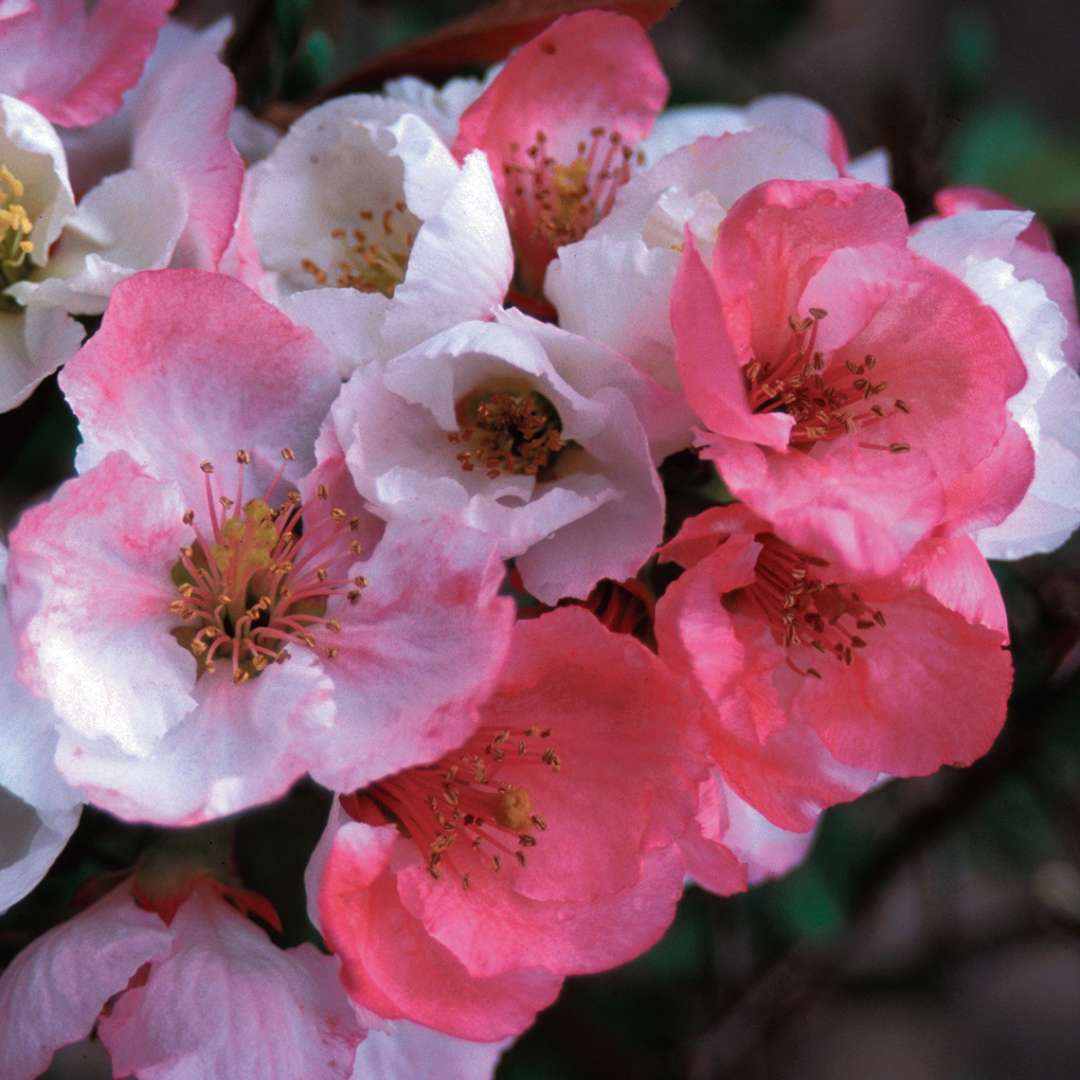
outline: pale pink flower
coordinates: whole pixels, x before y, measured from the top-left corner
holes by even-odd
[[[370,1027],[366,1038],[357,1049],[352,1080],[491,1080],[501,1057],[513,1040],[509,1039],[492,1042],[478,1042],[457,1038],[421,1025],[402,1020],[387,1022],[358,1010]]]
[[[334,351],[345,374],[371,359],[386,359],[459,322],[488,316],[501,303],[513,270],[509,236],[487,162],[477,153],[458,165],[438,133],[407,103],[375,95],[355,95],[330,101],[301,116],[265,160],[253,167],[246,191],[246,215],[254,247],[268,275],[262,290],[296,320],[311,327]]]
[[[155,60],[121,111],[97,127],[70,136],[84,175],[96,183],[75,204],[62,141],[48,121],[25,102],[0,95],[0,155],[6,170],[0,181],[0,411],[19,405],[40,381],[75,354],[84,333],[71,314],[101,314],[113,287],[136,271],[168,267],[216,268],[232,235],[240,199],[243,165],[227,134],[236,92],[232,76],[215,56],[220,33],[174,39],[169,35],[167,55]],[[121,170],[104,175],[104,167]]]
[[[682,889],[683,865],[675,841],[696,811],[698,782],[705,777],[700,748],[682,735],[683,713],[690,705],[680,687],[650,652],[627,635],[612,634],[580,607],[568,607],[516,625],[510,657],[474,737],[436,763],[397,774],[339,801],[308,871],[309,904],[331,949],[342,957],[345,984],[358,1004],[389,1019],[406,1018],[467,1039],[492,1040],[522,1031],[555,998],[565,975],[606,969],[634,957],[657,940],[669,924]]]
[[[7,611],[6,592],[7,549],[0,543],[0,737],[5,751],[0,756],[0,913],[29,893],[42,879],[74,831],[81,809],[79,795],[60,776],[52,762],[57,742],[54,718],[48,705],[31,695],[16,679],[14,645]]]
[[[269,1080],[349,1080],[356,1050],[365,1033],[339,982],[337,961],[308,944],[282,951],[245,914],[250,911],[276,924],[276,916],[262,898],[221,884],[206,875],[196,875],[163,891],[145,892],[137,875],[67,922],[45,933],[19,954],[0,977],[0,1073],[8,1080],[32,1080],[46,1069],[55,1050],[86,1037],[93,1028],[109,1053],[115,1077],[139,1076],[140,1080],[227,1080],[254,1075]]]
[[[647,135],[668,94],[668,84],[649,38],[636,20],[609,12],[589,11],[563,17],[515,52],[461,117],[453,152],[461,159],[477,148],[486,153],[510,227],[517,264],[515,289],[527,299],[541,294],[546,265],[560,246],[579,239],[610,210],[619,188],[631,176],[637,144]]]
[[[710,753],[728,786],[781,829],[799,831],[811,827],[823,807],[861,795],[882,772],[896,776],[923,775],[945,765],[968,764],[987,750],[1003,724],[1012,677],[1002,601],[990,570],[969,537],[928,540],[891,576],[856,574],[779,538],[770,524],[741,505],[710,510],[687,522],[662,555],[688,568],[656,605],[656,633],[661,659],[688,678],[709,704]]]
[[[973,536],[987,557],[1013,559],[1056,548],[1080,525],[1080,382],[1076,369],[1080,354],[1074,288],[1068,268],[1053,251],[1049,234],[1037,220],[1000,197],[977,189],[946,189],[937,199],[946,216],[918,224],[910,241],[912,249],[952,271],[1001,316],[1027,368],[1027,382],[1009,401],[1008,410],[1031,444],[1035,456],[1034,477],[1020,502],[1003,521],[977,529]]]
[[[0,74],[0,93],[20,97],[54,123],[70,127],[83,127],[104,119],[120,107],[123,93],[137,82],[174,0],[101,0],[89,14],[84,0],[35,0],[0,13],[0,53],[4,58]]]
[[[549,605],[566,596],[584,597],[601,577],[624,578],[634,575],[660,539],[664,498],[635,406],[651,401],[659,389],[611,350],[514,311],[499,311],[493,322],[467,322],[441,333],[387,363],[370,365],[353,376],[333,408],[333,423],[358,490],[386,520],[425,520],[436,514],[455,518],[494,537],[503,558],[515,557],[526,589]]]
[[[801,182],[776,180],[753,188],[733,206],[721,226],[710,272],[690,236],[673,295],[672,312],[681,378],[689,401],[705,425],[703,456],[714,461],[730,490],[765,519],[779,538],[861,573],[890,574],[919,541],[936,529],[968,530],[1001,521],[1018,502],[1032,478],[1032,449],[1005,404],[1025,383],[1024,364],[999,317],[953,274],[908,250],[908,224],[901,201],[888,190],[853,181]]]
[[[58,766],[65,777],[99,804],[124,817],[188,824],[276,797],[304,772],[345,791],[456,746],[475,726],[474,702],[487,694],[507,641],[511,602],[495,596],[504,572],[488,539],[443,521],[383,527],[361,505],[329,433],[316,450],[315,437],[340,383],[332,357],[316,339],[232,278],[195,271],[163,271],[138,276],[118,287],[99,330],[61,378],[80,425],[79,476],[63,485],[51,501],[26,513],[11,538],[10,601],[20,649],[20,678],[56,712],[59,729]]]

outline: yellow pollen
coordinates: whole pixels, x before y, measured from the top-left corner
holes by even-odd
[[[29,239],[34,223],[24,205],[20,202],[25,190],[24,185],[5,164],[0,163],[0,289],[26,277],[31,268],[27,258],[34,250],[34,243]]]

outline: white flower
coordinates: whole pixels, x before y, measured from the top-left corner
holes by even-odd
[[[331,413],[352,477],[377,514],[390,519],[450,515],[497,538],[502,557],[516,557],[526,588],[546,604],[567,596],[584,597],[601,577],[632,577],[659,540],[663,509],[662,494],[635,406],[646,403],[653,387],[621,357],[595,343],[513,311],[497,313],[495,322],[466,322],[436,336],[396,358],[359,371],[344,388]]]
[[[502,300],[512,272],[512,254],[504,217],[485,157],[474,153],[459,167],[439,133],[405,103],[372,95],[354,95],[325,103],[301,117],[267,158],[251,170],[249,213],[251,229],[261,262],[271,275],[263,291],[295,320],[311,327],[337,355],[344,374],[372,359],[387,359],[459,321],[487,317]]]

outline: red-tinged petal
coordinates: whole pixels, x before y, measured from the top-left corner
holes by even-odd
[[[834,253],[814,277],[803,295],[801,306],[825,308],[830,314],[820,322],[819,343],[829,354],[829,371],[862,363],[869,354],[878,360],[869,379],[883,388],[872,398],[888,415],[863,424],[853,439],[878,445],[904,444],[928,456],[946,491],[946,518],[959,516],[954,488],[967,483],[970,471],[987,462],[1006,432],[1006,401],[1023,387],[1027,376],[1024,364],[998,315],[957,278],[932,262],[901,249],[875,245]],[[992,459],[996,467],[985,486],[1016,486],[1011,474],[1018,462],[1010,455]],[[907,412],[894,407],[896,399],[906,403]]]
[[[109,1050],[116,1073],[154,1080],[192,1080],[196,1077],[259,1076],[261,1080],[349,1080],[356,1050],[365,1033],[338,980],[338,962],[307,944],[285,951],[272,944],[266,933],[220,898],[212,887],[201,887],[181,906],[171,926],[174,945],[169,955],[154,962],[146,981],[126,991],[99,1025],[100,1039]]]
[[[42,0],[26,12],[0,22],[0,49],[4,56],[4,71],[0,76],[0,88],[29,102],[53,122],[68,127],[84,127],[106,118],[120,107],[123,93],[137,82],[174,0],[101,0],[89,14],[83,0]]]
[[[735,204],[723,222],[714,255],[714,275],[732,339],[760,360],[782,356],[790,339],[789,319],[807,314],[799,303],[808,281],[836,249],[882,243],[899,248],[906,244],[908,227],[903,203],[892,191],[851,180],[813,182],[774,180],[752,189]]]
[[[860,582],[860,596],[884,610],[888,624],[877,629],[849,667],[831,663],[821,679],[806,679],[793,705],[794,722],[812,727],[837,759],[857,767],[902,776],[925,775],[944,765],[967,765],[989,749],[1003,724],[1012,678],[1012,664],[1001,632],[969,623],[963,615],[950,611],[926,592]]]
[[[566,164],[578,156],[577,146],[597,125],[618,133],[631,146],[646,136],[668,93],[668,84],[652,45],[640,24],[630,18],[598,10],[563,17],[512,55],[493,82],[462,117],[453,150],[460,161],[474,148],[486,151],[501,196],[505,190],[504,164],[513,157],[510,144],[515,143],[523,150],[543,131],[550,154]]]
[[[996,581],[985,559],[972,539],[966,536],[927,538],[912,554],[902,568],[901,577],[905,584],[923,590],[948,609],[962,616],[970,623],[982,625],[1000,634],[1003,640],[1008,641],[1007,616],[1003,599]]]
[[[434,941],[401,903],[390,867],[396,844],[405,845],[393,826],[375,828],[351,821],[336,831],[326,862],[319,895],[319,918],[329,947],[342,958],[345,986],[355,1002],[388,1019],[407,1018],[460,1038],[491,1041],[519,1033],[531,1024],[537,1012],[556,999],[563,977],[536,969],[526,969],[488,978],[472,977],[445,947]]]
[[[17,955],[0,978],[0,1074],[7,1080],[33,1080],[47,1069],[55,1050],[88,1036],[103,1007],[113,995],[122,992],[143,965],[167,955],[173,935],[157,915],[135,906],[128,886],[121,886],[90,908],[38,938]]]
[[[743,366],[749,355],[741,356],[730,334],[715,286],[691,236],[687,233],[685,250],[672,292],[671,319],[676,343],[678,370],[689,402],[712,432],[780,449],[787,446],[792,419],[781,413],[754,414],[750,409],[743,374]]]
[[[770,127],[792,132],[826,152],[841,176],[847,172],[849,160],[848,150],[843,132],[835,117],[826,108],[811,100],[797,95],[783,94],[771,94],[754,99],[745,110],[745,121],[755,127]]]
[[[930,530],[941,520],[946,507],[940,482],[925,453],[893,454],[859,448],[846,439],[825,447],[821,453],[768,454],[752,444],[719,438],[702,451],[702,456],[714,462],[730,491],[763,518],[769,520],[775,533],[800,550],[813,553],[855,573],[891,573]]]
[[[296,479],[315,465],[311,446],[340,384],[333,358],[310,331],[300,328],[242,284],[227,277],[193,270],[164,270],[137,275],[115,288],[100,329],[65,370],[61,384],[79,420],[83,442],[76,457],[79,468],[85,471],[112,450],[124,450],[160,478],[178,482],[190,507],[205,505],[203,461],[213,461],[229,489],[235,482],[231,469],[238,449],[246,449],[254,459],[247,475],[251,495],[265,490],[281,463],[280,451],[287,447],[295,452],[285,476]]]

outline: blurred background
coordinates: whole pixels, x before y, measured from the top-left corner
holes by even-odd
[[[690,888],[664,941],[634,964],[606,975],[570,980],[561,998],[503,1059],[499,1080],[590,1077],[932,1080],[1076,1080],[1080,1064],[1080,540],[1053,554],[994,566],[1010,612],[1017,674],[1010,721],[991,754],[971,768],[886,786],[824,816],[809,861],[788,877],[727,901]],[[1076,77],[1080,16],[1075,0],[686,0],[652,31],[678,102],[742,103],[763,92],[798,92],[820,101],[839,118],[855,154],[880,145],[890,151],[896,184],[914,220],[930,211],[933,192],[947,184],[987,185],[1041,214],[1075,273],[1080,266],[1080,97]],[[349,76],[367,59],[485,6],[468,0],[233,0],[181,0],[177,14],[198,24],[231,12],[238,26],[227,57],[239,79],[241,100],[261,116],[280,118],[328,85],[374,88]],[[296,883],[327,811],[327,796],[303,784],[282,803],[244,815],[235,825],[237,855],[247,884],[271,897],[286,923],[285,945],[310,936]],[[75,427],[51,379],[25,406],[0,421],[0,529],[8,529],[21,509],[71,472]],[[103,814],[87,810],[75,839],[43,886],[0,921],[0,962],[68,913],[77,888],[92,875],[128,866],[156,831],[120,826]],[[55,1066],[52,1076],[90,1076],[83,1058]]]

